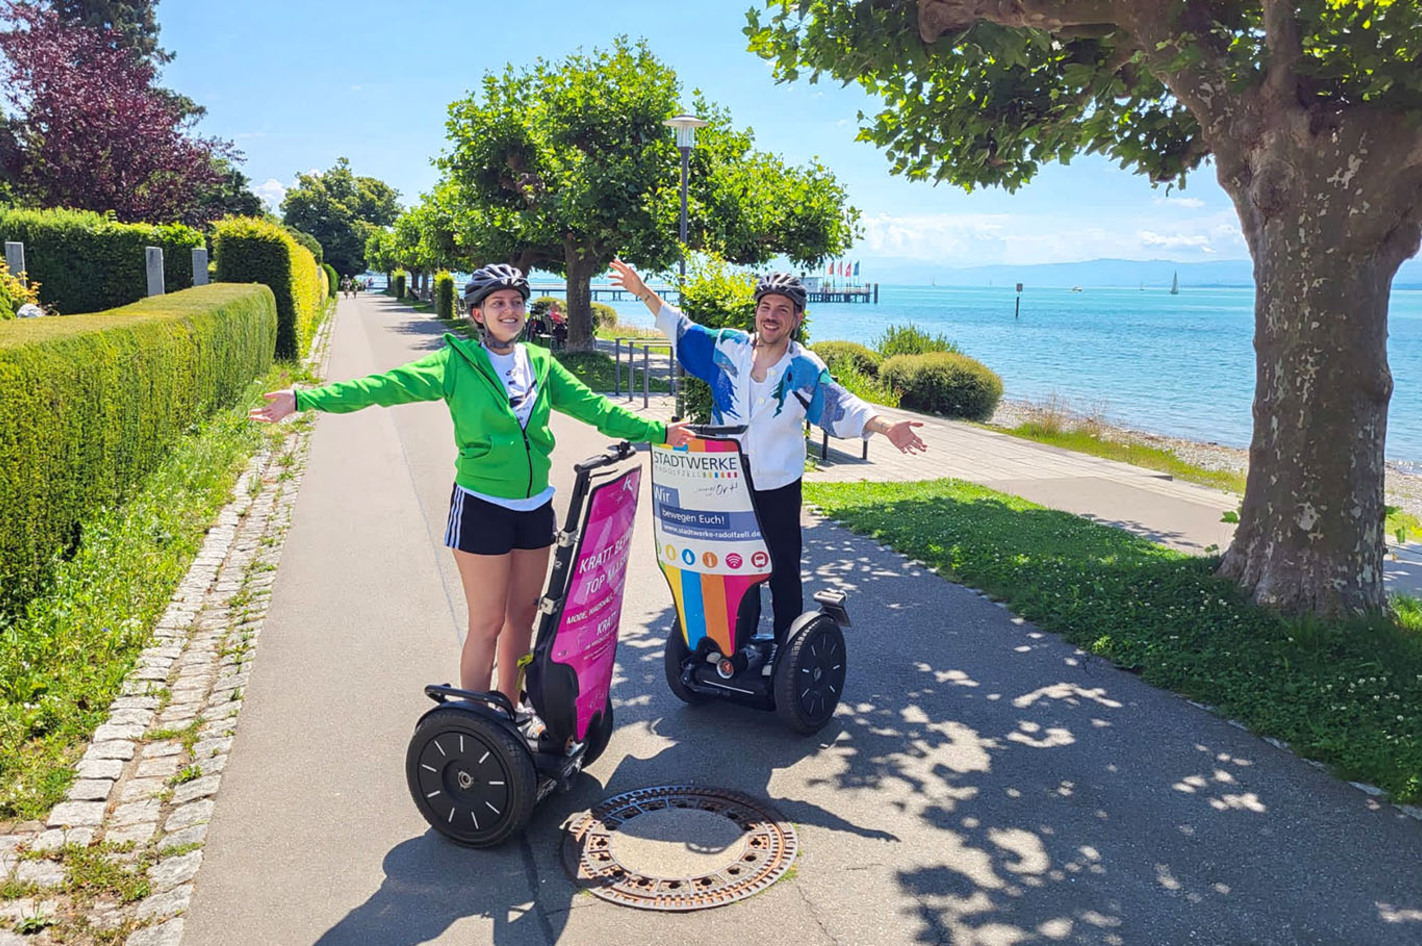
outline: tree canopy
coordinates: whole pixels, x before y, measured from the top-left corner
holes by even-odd
[[[324,249],[325,259],[341,276],[356,275],[366,270],[365,248],[370,229],[391,226],[400,212],[397,192],[379,179],[355,175],[347,158],[342,157],[324,173],[298,174],[296,185],[288,191],[281,206],[284,223],[316,238]]]
[[[157,0],[50,0],[49,5],[65,23],[85,26],[108,34],[116,47],[131,49],[157,65],[172,61],[173,55],[158,46],[159,26],[156,15]]]
[[[1237,210],[1254,262],[1256,286],[1256,388],[1248,483],[1235,538],[1220,567],[1264,605],[1329,614],[1387,607],[1383,586],[1385,430],[1392,380],[1386,357],[1388,292],[1398,265],[1418,250],[1422,222],[1422,7],[1400,0],[1259,0],[1229,3],[1210,0],[772,0],[747,16],[750,49],[773,62],[778,78],[855,82],[885,105],[862,120],[858,137],[884,148],[894,173],[963,186],[1020,187],[1045,163],[1097,151],[1159,182],[1181,184],[1208,159]]]
[[[223,184],[225,166],[240,156],[229,142],[191,135],[191,115],[173,95],[154,86],[154,65],[115,41],[113,33],[66,23],[51,9],[5,2],[0,9],[0,81],[0,93],[14,110],[8,126],[15,145],[7,164],[18,165],[13,186],[17,198],[44,206],[65,206],[114,213],[121,219],[200,224],[210,218],[212,205],[204,197]]]
[[[570,343],[576,347],[591,339],[588,281],[616,255],[647,269],[667,269],[679,257],[680,157],[665,121],[677,113],[682,92],[674,72],[640,43],[619,36],[610,49],[576,53],[559,62],[539,60],[532,68],[486,73],[478,91],[450,106],[450,149],[438,162],[445,175],[440,200],[461,253],[472,263],[505,261],[564,274],[569,282]],[[735,262],[763,263],[781,253],[808,265],[841,252],[851,244],[857,212],[847,207],[845,191],[820,164],[792,169],[777,157],[754,151],[751,133],[731,130],[727,113],[698,98],[695,104],[713,124],[701,132],[692,159],[689,241],[693,248],[713,249]]]
[[[801,3],[771,1],[765,14],[752,10],[747,31],[752,51],[773,61],[777,78],[815,82],[823,75],[858,84],[885,103],[883,111],[863,118],[859,138],[885,148],[895,173],[972,187],[995,185],[1013,189],[1032,178],[1044,162],[1068,160],[1079,152],[1101,152],[1159,182],[1180,182],[1212,152],[1211,136],[1203,134],[1199,120],[1239,105],[1239,97],[1264,85],[1271,65],[1288,68],[1300,104],[1320,115],[1335,107],[1360,106],[1415,115],[1422,109],[1422,19],[1415,5],[1393,1],[1311,0],[1297,4],[1156,0],[1040,0],[995,4],[950,0],[817,0]],[[1271,33],[1266,28],[1266,7],[1280,20],[1287,6],[1299,12]]]

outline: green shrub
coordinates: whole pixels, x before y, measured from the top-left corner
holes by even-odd
[[[612,328],[618,324],[618,314],[615,308],[607,304],[596,302],[591,302],[594,332],[600,328]]]
[[[830,368],[832,376],[843,387],[851,393],[868,402],[889,407],[900,407],[903,392],[879,378],[860,371],[853,360],[847,359]]]
[[[982,421],[991,416],[1002,394],[1002,383],[1000,377],[978,361],[956,352],[930,352],[923,354],[899,355],[886,360],[880,368],[879,380],[890,387],[902,392],[901,402],[904,407],[960,418]]]
[[[453,276],[448,271],[440,271],[434,277],[434,291],[435,311],[437,318],[449,320],[455,318],[455,286]]]
[[[849,341],[827,340],[815,344],[812,349],[825,363],[830,369],[832,374],[838,375],[841,365],[848,363],[860,374],[871,379],[877,377],[883,358],[877,353],[863,345]]]
[[[255,218],[227,218],[214,224],[214,244],[219,282],[256,282],[269,286],[276,298],[278,321],[275,353],[278,358],[295,358],[305,353],[317,320],[324,310],[325,295],[321,285],[321,271],[311,253],[297,243],[283,227]]]
[[[40,286],[39,299],[45,307],[61,314],[91,313],[126,305],[147,296],[145,246],[156,246],[164,250],[165,291],[172,292],[193,286],[191,249],[205,246],[202,233],[184,225],[123,224],[89,211],[52,209],[48,210],[0,210],[0,241],[15,241],[25,244],[27,278]]]
[[[327,288],[327,296],[330,298],[335,298],[339,289],[340,279],[334,268],[329,264],[322,263],[322,270],[326,276]]]
[[[905,327],[891,326],[875,341],[875,347],[884,359],[899,355],[938,352],[960,353],[959,347],[941,334],[929,335],[911,322]]]
[[[12,319],[20,307],[28,303],[38,302],[33,283],[28,286],[15,276],[11,275],[4,261],[0,259],[0,320]]]
[[[408,274],[402,270],[397,270],[392,276],[389,284],[392,295],[397,299],[403,299],[406,294],[406,287],[408,279]]]
[[[69,556],[80,542],[82,525],[102,507],[114,505],[157,464],[172,441],[214,410],[234,402],[247,384],[270,366],[277,329],[276,300],[267,288],[216,284],[152,298],[109,312],[71,317],[8,321],[0,325],[0,590],[0,614],[13,614],[43,586],[57,556]]]

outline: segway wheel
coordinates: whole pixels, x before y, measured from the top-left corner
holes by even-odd
[[[840,626],[829,615],[820,614],[794,638],[777,659],[774,677],[774,695],[777,714],[787,727],[798,733],[807,735],[818,731],[829,722],[841,697],[846,669],[846,647]]]
[[[583,767],[590,765],[603,754],[609,743],[614,727],[614,722],[612,702],[609,696],[601,716],[593,722],[586,737],[586,746],[583,758]]]
[[[469,710],[447,705],[428,714],[418,724],[407,751],[407,783],[417,807],[431,826],[457,843],[478,848],[496,846],[525,828],[536,802],[537,774],[528,750],[509,727]]]
[[[679,699],[687,704],[696,705],[707,702],[710,698],[687,688],[681,681],[682,667],[690,655],[678,618],[674,620],[668,636],[664,652],[664,666],[667,683],[672,693]]]

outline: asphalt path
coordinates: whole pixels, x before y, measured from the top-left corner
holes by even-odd
[[[609,749],[570,792],[544,801],[525,836],[493,852],[459,849],[426,827],[407,795],[402,763],[414,721],[429,706],[421,687],[455,677],[463,604],[451,557],[441,544],[454,463],[450,420],[442,404],[425,404],[320,418],[183,936],[186,944],[612,944],[771,942],[862,944],[1415,944],[1422,941],[1422,824],[1199,708],[1077,651],[992,603],[832,524],[806,519],[807,590],[836,586],[850,593],[849,678],[837,718],[815,738],[793,737],[770,715],[724,705],[685,707],[667,692],[660,665],[671,600],[653,559],[649,497],[644,495],[628,578],[614,695],[618,726]],[[743,903],[686,916],[630,911],[576,892],[558,862],[561,823],[610,794],[670,782],[734,788],[768,800],[798,826],[802,850],[795,875]],[[438,324],[380,296],[340,304],[327,375],[342,379],[397,365],[440,345]],[[602,450],[607,438],[560,417],[555,481],[565,502],[574,461]]]

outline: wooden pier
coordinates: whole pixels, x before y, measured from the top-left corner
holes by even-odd
[[[613,301],[636,300],[628,290],[612,287],[593,285],[591,289],[591,301]],[[532,297],[544,295],[566,295],[566,284],[543,284],[530,286]],[[666,286],[648,286],[664,300],[670,302],[679,302],[679,291],[676,287]]]

